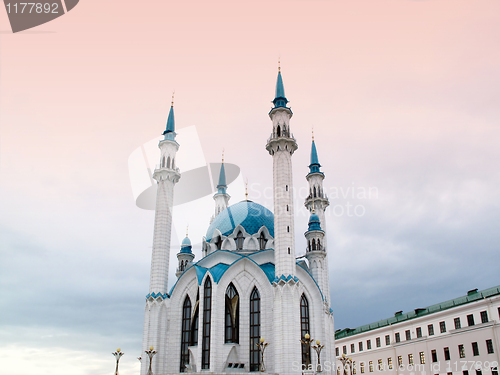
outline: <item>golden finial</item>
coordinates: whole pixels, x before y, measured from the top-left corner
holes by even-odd
[[[224,149],[223,147],[222,154],[222,163],[224,163]]]
[[[186,233],[186,237],[188,237],[188,234],[189,224],[187,224]]]
[[[278,63],[278,72],[280,72],[280,58],[279,56]]]
[[[315,213],[315,208],[314,197],[312,201],[313,205],[312,213]]]
[[[172,108],[174,105],[174,99],[175,89],[172,94],[171,105]]]
[[[312,126],[312,141],[314,141],[314,126]]]
[[[245,185],[245,200],[248,200],[248,180],[246,180]]]

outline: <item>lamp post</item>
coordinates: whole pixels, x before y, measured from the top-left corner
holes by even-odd
[[[116,360],[116,364],[115,375],[119,375],[118,369],[120,357],[124,355],[124,354],[119,347],[116,351],[117,352],[112,353],[114,356]]]
[[[324,345],[320,345],[320,340],[316,340],[316,345],[312,346],[313,349],[315,349],[318,359],[316,372],[322,372],[322,370],[320,362],[320,355],[321,351],[324,347]]]
[[[347,369],[348,367],[351,371],[352,370],[352,366],[351,368],[352,362],[352,358],[347,357],[345,354],[341,354],[343,355],[338,359],[342,362],[344,371],[344,375],[348,375],[347,373]]]
[[[306,370],[310,368],[311,365],[310,352],[311,343],[313,340],[307,332],[304,337],[304,339],[300,340],[303,345],[304,345],[306,350],[305,351],[306,358],[305,362]]]
[[[265,343],[265,340],[262,336],[259,341],[259,343],[254,344],[259,347],[259,352],[260,350],[261,356],[260,366],[259,368],[260,372],[264,372],[265,371],[264,358],[264,353],[265,349],[269,344],[270,343]]]
[[[153,356],[158,352],[154,351],[154,346],[150,346],[149,351],[145,351],[149,358],[149,368],[147,374],[148,375],[154,375],[152,371],[152,362]],[[140,356],[139,358],[141,358]]]

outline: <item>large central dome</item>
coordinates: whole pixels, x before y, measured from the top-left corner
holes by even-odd
[[[274,237],[274,217],[273,213],[262,205],[246,200],[233,205],[221,212],[214,220],[209,227],[206,234],[206,241],[210,243],[216,229],[220,231],[222,235],[226,236],[234,231],[235,228],[240,224],[248,234],[252,235],[257,233],[262,226],[266,227],[272,237]]]

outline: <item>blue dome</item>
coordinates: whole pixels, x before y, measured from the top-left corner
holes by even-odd
[[[206,239],[208,242],[212,240],[215,230],[217,229],[225,236],[230,235],[239,224],[251,235],[256,234],[261,227],[265,226],[268,230],[270,234],[274,239],[274,217],[273,213],[263,206],[251,201],[243,201],[229,207],[220,213],[214,220],[209,227],[206,234]]]
[[[309,231],[317,230],[321,230],[320,220],[317,214],[313,212],[310,216],[309,223],[308,227]]]
[[[182,242],[181,244],[181,248],[180,253],[192,253],[192,248],[190,239],[186,236]]]

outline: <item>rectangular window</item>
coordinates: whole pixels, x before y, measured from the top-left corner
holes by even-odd
[[[336,355],[338,358],[339,354],[339,349],[340,348],[336,347]]]
[[[370,350],[371,348],[371,340],[367,340],[367,350]]]
[[[390,336],[388,335],[386,335],[385,338],[386,345],[390,345]]]
[[[406,330],[405,332],[406,340],[411,340],[411,335],[410,330]]]
[[[487,323],[488,321],[488,316],[487,311],[483,311],[479,314],[481,315],[481,319],[482,323]]]
[[[424,352],[420,352],[419,354],[420,360],[420,364],[425,364],[425,356]]]
[[[477,342],[473,342],[472,345],[473,355],[475,356],[479,356],[479,351]]]
[[[460,317],[456,318],[454,320],[455,329],[460,329],[461,327],[461,322]]]
[[[395,336],[395,342],[398,343],[400,342],[400,333],[396,333]]]
[[[383,367],[382,363],[382,359],[378,359],[378,371],[382,371],[382,367]]]
[[[444,357],[446,361],[450,360],[450,354],[449,349],[450,348],[446,347],[444,349]]]
[[[358,343],[359,349],[360,352],[363,351],[363,342],[360,342]]]
[[[445,333],[446,331],[446,325],[444,321],[443,321],[439,323],[440,327],[440,331],[441,333]]]
[[[469,375],[469,374],[468,370],[464,370],[463,373],[463,375]]]
[[[487,352],[488,354],[492,354],[494,353],[493,344],[491,339],[487,339],[489,340],[486,340]]]
[[[465,358],[465,352],[464,345],[462,344],[458,346],[459,353],[459,357],[461,358]]]
[[[392,358],[388,358],[387,361],[389,370],[392,370],[393,368],[392,362]]]
[[[447,375],[453,375],[453,373],[451,372],[447,372]]]
[[[380,337],[377,337],[376,340],[376,347],[381,347],[381,341]]]
[[[482,375],[482,371],[480,369],[476,369],[476,375]]]
[[[413,354],[410,354],[408,355],[409,365],[414,365],[413,358]]]
[[[498,309],[498,314],[500,319],[500,306]]]
[[[467,315],[468,326],[474,326],[475,322],[474,324],[474,318],[473,314],[469,314],[471,315]]]
[[[403,363],[402,356],[398,356],[398,367],[402,367],[403,365]]]
[[[436,350],[432,350],[431,352],[432,362],[434,363],[438,362],[437,355],[437,354]]]
[[[417,327],[416,330],[416,332],[417,338],[421,338],[422,336],[422,331],[421,327]]]
[[[492,369],[491,367],[491,371],[492,375],[498,375],[498,372],[497,367],[493,367]]]
[[[434,329],[433,324],[429,324],[431,325],[428,325],[428,335],[430,336],[434,335]]]
[[[347,354],[347,348],[345,344],[343,347],[343,354]]]
[[[350,353],[355,353],[355,345],[353,344],[351,344],[350,349]]]
[[[374,368],[373,367],[373,361],[369,361],[369,371],[372,372],[373,372]]]

